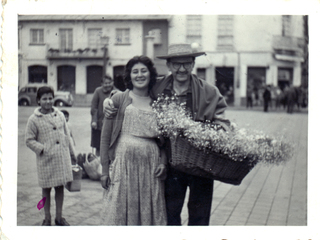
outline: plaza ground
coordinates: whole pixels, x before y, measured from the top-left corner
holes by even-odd
[[[226,112],[226,117],[241,127],[261,130],[270,135],[282,135],[295,144],[295,154],[286,164],[277,166],[272,165],[258,165],[250,172],[239,186],[235,186],[217,181],[214,184],[214,194],[212,204],[210,226],[307,226],[307,158],[308,120],[308,114],[306,110],[289,114],[282,110],[271,109],[269,113],[264,113],[260,107],[256,107],[252,110],[231,107]],[[24,137],[25,128],[28,117],[33,113],[35,107],[19,107],[18,120],[18,174],[17,197],[17,226],[40,226],[44,217],[43,208],[40,212],[36,207],[41,198],[41,189],[38,185],[35,155],[31,150],[26,147]],[[100,216],[102,193],[100,182],[87,179],[82,179],[80,192],[69,192],[65,190],[64,210],[63,215],[72,226],[95,226],[100,224]],[[82,108],[72,107],[67,109],[70,113],[70,120],[76,143],[76,149],[78,153],[88,153],[92,151],[90,145],[90,108]],[[182,212],[182,224],[187,226],[188,216],[186,202]],[[51,213],[54,219],[55,208],[53,200],[51,206]],[[51,195],[54,199],[54,189]]]

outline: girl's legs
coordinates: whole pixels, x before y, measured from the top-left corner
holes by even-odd
[[[56,209],[56,220],[60,221],[62,217],[62,211],[64,195],[64,187],[62,186],[57,186],[59,187],[55,187],[55,193]]]
[[[50,198],[51,188],[43,188],[42,191],[42,196],[43,198],[46,197],[46,201],[44,206],[45,216],[45,220],[50,220],[51,222],[50,206],[50,201],[51,203]]]
[[[70,224],[63,218],[62,217],[62,211],[64,196],[64,187],[62,186],[57,186],[59,187],[55,187],[55,193],[56,209],[56,213],[55,224],[59,226],[70,226]]]

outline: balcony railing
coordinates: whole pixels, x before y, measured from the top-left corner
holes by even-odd
[[[75,50],[65,49],[60,49],[56,48],[48,47],[46,57],[49,59],[57,59],[55,60],[62,59],[101,59],[103,58],[104,50],[101,48],[80,48]]]
[[[275,50],[292,51],[296,53],[303,53],[304,44],[304,39],[302,38],[293,37],[285,36],[273,36],[273,47]]]
[[[294,61],[303,62],[304,60],[303,56],[305,43],[303,38],[292,37],[284,36],[273,36],[273,42],[274,56],[277,60],[288,61]]]

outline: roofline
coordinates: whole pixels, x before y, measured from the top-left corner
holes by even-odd
[[[19,22],[24,21],[24,22],[29,21],[102,21],[115,20],[119,21],[132,20],[170,20],[172,17],[172,15],[123,15],[109,14],[107,15],[18,15],[18,20]]]

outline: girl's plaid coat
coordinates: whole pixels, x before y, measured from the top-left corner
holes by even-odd
[[[29,117],[26,129],[26,144],[30,149],[36,153],[38,178],[39,184],[41,188],[49,188],[64,185],[68,182],[73,180],[71,160],[71,156],[74,156],[74,150],[70,140],[70,134],[65,119],[64,114],[54,107],[53,106],[54,111],[49,114],[43,114],[39,111],[40,108],[35,109],[34,113]]]

